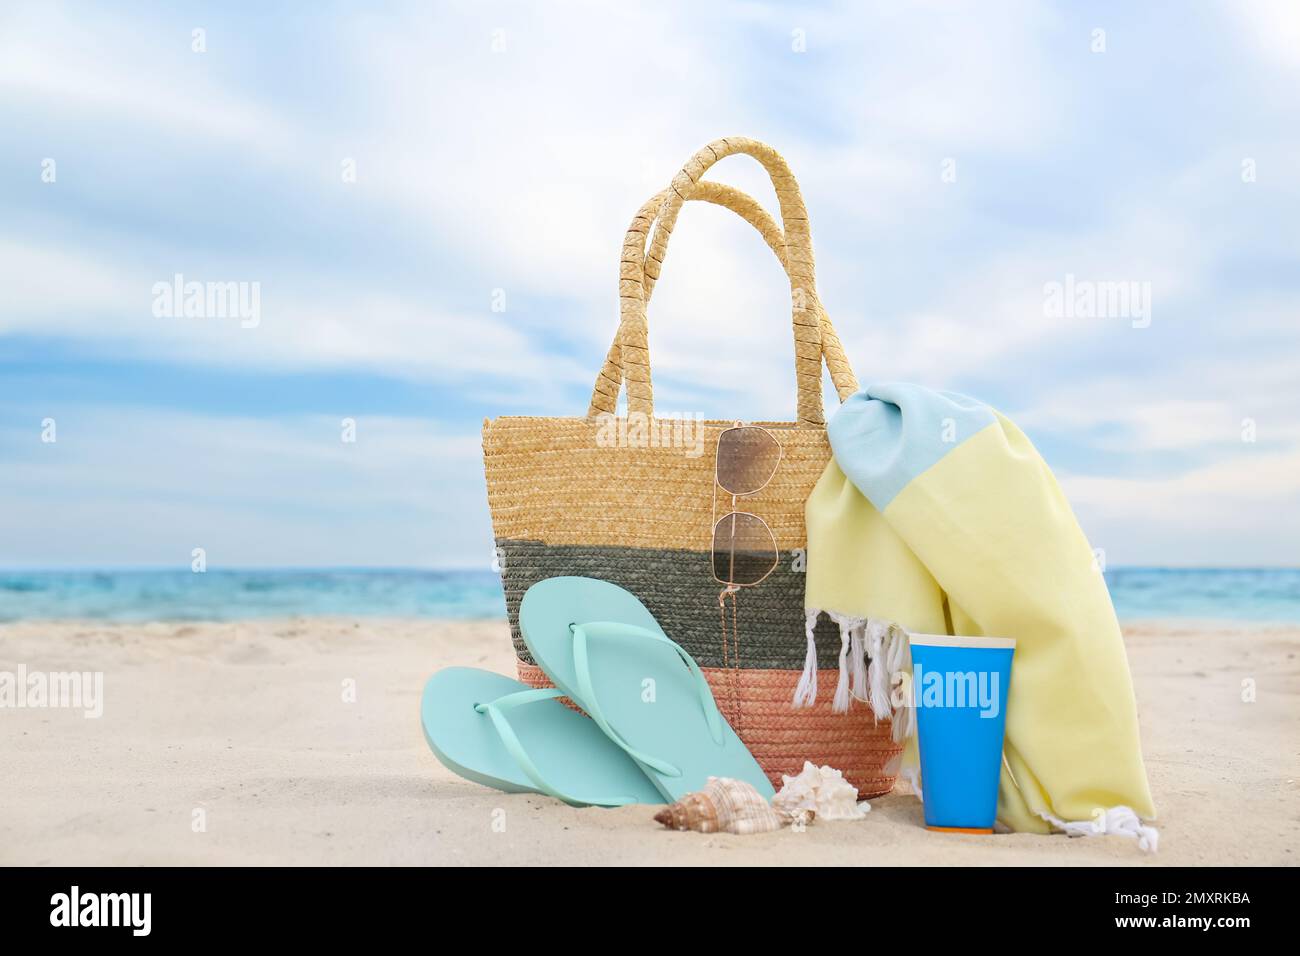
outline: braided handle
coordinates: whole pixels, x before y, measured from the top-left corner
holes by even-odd
[[[749,195],[728,185],[708,180],[699,180],[685,198],[689,200],[707,201],[732,210],[756,228],[785,270],[787,266],[786,246],[782,231],[765,209]],[[841,402],[859,390],[859,386],[830,318],[817,301],[822,356],[825,360]],[[588,417],[615,412],[623,375],[621,338],[617,336],[608,353],[603,367],[596,380],[588,413]],[[656,215],[669,191],[665,190],[650,199],[638,212],[628,233],[629,241],[640,237],[637,252],[643,257],[646,231],[655,227]],[[661,269],[667,243],[666,237],[659,245],[659,256],[646,262],[640,276],[644,302],[648,302]],[[620,282],[627,283],[637,280],[637,254],[626,255],[626,240]],[[621,290],[621,296],[629,293],[625,284]]]
[[[621,353],[623,378],[627,382],[629,411],[653,415],[653,399],[648,352],[647,295],[657,278],[669,238],[683,203],[694,194],[704,173],[718,160],[741,152],[754,158],[766,169],[777,193],[783,225],[781,244],[791,287],[796,368],[798,424],[809,426],[824,426],[820,384],[822,350],[821,307],[816,294],[813,258],[806,211],[798,186],[785,160],[769,146],[746,138],[729,138],[716,141],[695,154],[673,180],[672,186],[664,193],[656,217],[647,204],[637,215],[625,236],[620,273],[620,324],[617,345]],[[602,373],[593,396],[593,407],[603,406],[611,384]],[[653,224],[654,231],[648,252],[645,237]]]

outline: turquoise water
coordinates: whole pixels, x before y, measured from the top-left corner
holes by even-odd
[[[210,571],[202,574],[180,571],[0,571],[0,621],[31,619],[168,620],[221,620],[299,615],[465,618],[504,618],[505,604],[499,577],[490,571],[339,570]],[[1270,622],[1300,622],[1300,569],[1185,569],[1115,568],[1105,575],[1119,616],[1125,620],[1185,618]]]
[[[1117,568],[1107,571],[1105,576],[1117,613],[1122,620],[1157,619],[1208,619],[1255,622],[1300,623],[1300,568],[1219,569]]]
[[[396,570],[210,570],[204,574],[185,571],[136,571],[0,572],[0,621],[28,619],[90,619],[124,621],[171,620],[220,620],[308,615],[450,618],[504,618],[504,596],[499,577],[492,572]]]

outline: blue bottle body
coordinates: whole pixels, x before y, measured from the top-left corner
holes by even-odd
[[[912,635],[913,697],[917,709],[918,735],[926,827],[989,832],[995,824],[1014,640],[997,638]]]

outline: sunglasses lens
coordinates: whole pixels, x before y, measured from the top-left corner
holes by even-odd
[[[769,482],[776,471],[781,455],[780,446],[772,434],[763,428],[755,426],[743,426],[726,429],[719,437],[717,456],[717,482],[728,494],[745,495],[754,493]]]
[[[758,583],[774,569],[779,558],[773,533],[762,520],[751,514],[734,512],[724,516],[714,527],[712,556],[714,577],[721,583],[748,586]]]

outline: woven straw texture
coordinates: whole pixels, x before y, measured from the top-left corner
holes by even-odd
[[[868,707],[855,702],[848,714],[832,714],[830,698],[838,677],[839,630],[823,621],[817,632],[821,691],[815,707],[797,711],[790,705],[805,653],[802,550],[806,544],[804,504],[830,459],[821,396],[821,367],[825,360],[841,401],[859,387],[833,327],[816,294],[812,250],[804,201],[785,161],[768,146],[743,138],[727,138],[698,151],[668,187],[640,208],[625,237],[620,264],[620,322],[618,335],[597,378],[586,418],[507,417],[484,421],[483,442],[488,495],[521,680],[541,687],[547,683],[519,639],[518,608],[524,592],[536,581],[559,575],[583,575],[612,581],[637,594],[667,632],[700,662],[729,721],[777,787],[782,774],[798,774],[805,760],[837,767],[864,797],[889,791],[898,752],[887,723],[876,723]],[[790,278],[797,388],[796,421],[765,424],[782,446],[782,461],[769,485],[739,505],[768,523],[780,551],[778,569],[757,586],[742,589],[735,601],[738,640],[724,643],[724,624],[709,558],[713,516],[731,509],[731,498],[717,489],[714,472],[718,436],[732,421],[700,422],[697,433],[683,436],[680,423],[654,420],[646,312],[680,208],[687,199],[711,202],[737,212],[760,232]],[[748,154],[765,167],[777,192],[781,226],[746,193],[701,178],[711,165],[732,154]],[[621,387],[627,387],[628,417],[614,419]]]
[[[527,589],[539,581],[559,575],[577,575],[610,581],[637,595],[665,631],[703,667],[727,667],[731,651],[723,652],[717,583],[711,575],[707,551],[617,547],[604,545],[547,545],[537,542],[502,540],[498,544],[508,615],[516,623],[520,603]],[[739,594],[735,617],[741,638],[739,652],[741,667],[801,671],[804,663],[804,574],[793,570],[798,556],[782,551],[778,568],[759,586]],[[817,625],[816,642],[820,668],[838,668],[840,629],[824,616]],[[516,625],[511,627],[516,655],[525,662],[533,662]],[[733,619],[728,605],[728,628]]]

